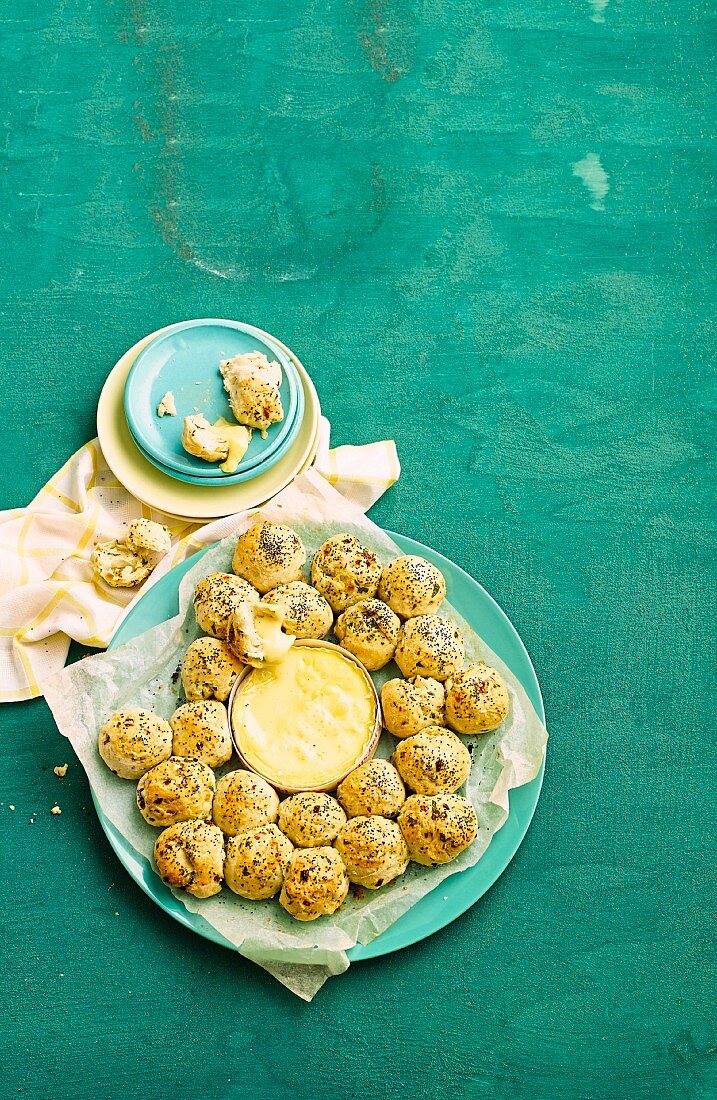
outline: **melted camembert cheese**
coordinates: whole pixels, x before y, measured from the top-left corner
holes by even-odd
[[[238,746],[248,765],[281,788],[306,790],[330,786],[360,761],[372,738],[376,720],[376,702],[367,677],[358,666],[338,651],[316,647],[293,646],[281,663],[253,670],[239,686],[232,707],[232,723]]]

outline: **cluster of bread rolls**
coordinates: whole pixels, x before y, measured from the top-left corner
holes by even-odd
[[[156,866],[165,883],[201,898],[218,894],[224,882],[236,895],[256,901],[276,897],[293,918],[305,921],[336,912],[347,896],[350,884],[373,891],[405,873],[410,861],[429,866],[451,862],[474,841],[479,826],[472,804],[458,793],[468,778],[472,760],[462,736],[494,730],[510,709],[507,687],[497,670],[480,663],[464,668],[465,640],[452,620],[437,614],[447,591],[441,570],[422,558],[407,554],[384,565],[352,534],[333,535],[317,551],[310,565],[310,584],[303,578],[308,556],[298,534],[285,525],[259,520],[238,539],[230,573],[211,573],[198,583],[194,596],[195,619],[206,634],[190,644],[182,661],[181,676],[185,699],[167,721],[148,710],[134,708],[113,714],[99,730],[99,755],[118,776],[137,782],[137,809],[149,825],[162,829],[153,848]],[[390,760],[373,758],[350,772],[333,794],[305,792],[282,799],[265,779],[242,768],[215,775],[233,756],[226,702],[237,676],[245,666],[265,663],[269,618],[290,646],[296,638],[324,638],[333,630],[340,643],[374,672],[394,659],[403,676],[388,680],[381,692],[384,726],[398,740]]]

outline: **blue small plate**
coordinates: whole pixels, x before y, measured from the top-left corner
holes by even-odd
[[[293,438],[300,425],[296,413],[301,387],[295,367],[289,357],[269,338],[261,337],[239,322],[216,320],[187,321],[153,340],[138,356],[129,373],[124,392],[124,405],[127,422],[134,439],[147,456],[152,456],[161,466],[193,478],[225,481],[249,470],[257,472],[284,442]],[[270,427],[265,438],[255,429],[249,447],[235,474],[227,475],[216,466],[188,454],[180,445],[184,416],[202,413],[211,423],[219,417],[234,421],[219,369],[220,361],[250,351],[258,351],[279,362],[282,369],[281,397],[285,420]],[[156,408],[168,390],[174,395],[178,415],[158,417]]]
[[[300,386],[296,405],[295,420],[296,427],[292,426],[278,446],[258,464],[243,470],[240,465],[235,473],[229,475],[219,470],[222,486],[242,483],[264,473],[279,461],[293,442],[304,413],[305,401],[303,386]],[[130,429],[130,433],[134,442],[144,458],[163,474],[185,483],[215,487],[217,486],[217,479],[187,474],[165,465],[143,447],[141,442],[134,437]],[[214,470],[214,466],[209,464],[208,469]]]
[[[477,864],[447,878],[369,944],[358,943],[346,952],[351,962],[373,958],[407,947],[438,931],[465,912],[491,887],[507,867],[525,837],[539,799],[545,766],[544,761],[535,780],[509,792],[509,816]],[[541,720],[546,720],[537,677],[529,656],[515,628],[499,606],[482,586],[459,567],[438,553],[406,537],[387,531],[403,552],[423,556],[439,567],[446,577],[449,601],[485,641],[506,663],[524,687]],[[140,888],[162,909],[184,926],[196,933],[233,950],[234,946],[200,915],[190,912],[161,880],[148,859],[138,853],[105,816],[92,793],[101,826],[120,861]],[[179,586],[182,578],[207,549],[177,565],[143,595],[124,618],[112,639],[109,648],[115,648],[177,613]]]

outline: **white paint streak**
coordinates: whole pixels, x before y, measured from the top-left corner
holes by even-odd
[[[595,153],[588,153],[584,159],[573,164],[573,175],[581,179],[591,196],[592,200],[590,205],[593,210],[601,211],[605,209],[604,200],[609,191],[610,187],[607,174],[602,166],[599,155]]]
[[[590,17],[591,21],[598,23],[604,23],[605,21],[604,13],[608,7],[609,0],[589,0],[593,13]]]
[[[215,268],[197,256],[192,256],[189,261],[192,265],[205,272],[222,279],[243,281],[248,278],[248,272],[234,268],[228,269]]]

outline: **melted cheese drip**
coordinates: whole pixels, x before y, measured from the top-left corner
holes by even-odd
[[[228,444],[229,450],[227,458],[221,463],[220,468],[223,472],[234,473],[247,450],[251,439],[251,431],[242,425],[233,424],[220,417],[212,425],[219,436]]]
[[[280,787],[301,790],[330,786],[359,762],[369,743],[374,730],[376,711],[374,696],[365,676],[355,664],[336,651],[310,647],[292,647],[280,664],[260,668],[249,674],[238,689],[232,709],[232,723],[240,750],[250,765]]]
[[[284,617],[283,609],[278,608],[271,604],[260,605],[253,609],[254,617],[254,627],[261,642],[264,654],[264,661],[269,664],[273,664],[283,661],[295,640],[294,635],[288,635],[281,630]]]

